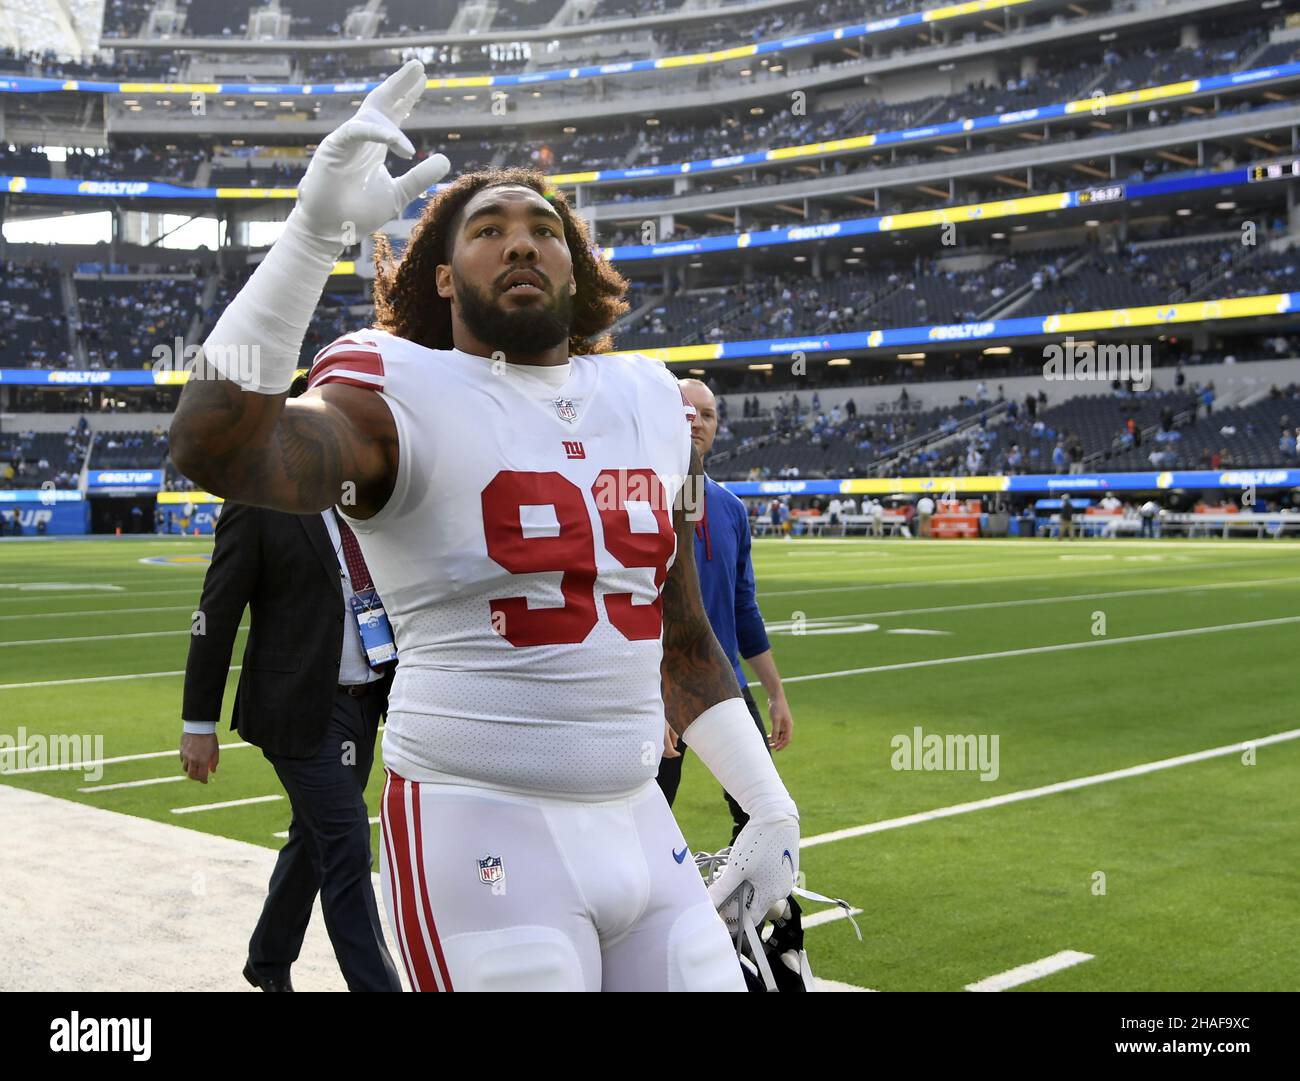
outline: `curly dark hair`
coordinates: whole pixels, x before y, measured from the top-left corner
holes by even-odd
[[[412,232],[402,257],[398,261],[385,235],[376,235],[374,298],[377,328],[433,349],[453,349],[451,301],[438,295],[434,286],[437,265],[450,263],[450,230],[454,218],[471,197],[484,188],[508,184],[529,187],[548,200],[562,219],[576,286],[569,346],[570,356],[607,352],[613,347],[612,336],[605,333],[618,317],[626,313],[628,281],[603,259],[593,242],[585,221],[573,213],[564,194],[549,184],[542,172],[515,167],[468,172],[429,200]]]

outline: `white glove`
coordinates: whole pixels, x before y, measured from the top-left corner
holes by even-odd
[[[755,926],[760,927],[765,919],[777,918],[794,887],[798,872],[800,831],[798,818],[774,813],[761,820],[751,817],[732,845],[730,857],[718,876],[708,888],[711,899],[734,934],[740,912],[734,902],[725,904],[737,889],[744,886],[741,899]]]
[[[356,114],[328,135],[318,147],[299,186],[299,201],[287,220],[283,233],[218,321],[202,347],[208,363],[244,389],[267,394],[283,394],[292,382],[303,340],[335,261],[345,247],[399,215],[403,208],[449,171],[450,165],[444,154],[434,155],[395,180],[384,166],[388,150],[409,159],[415,149],[399,127],[424,89],[425,73],[422,63],[413,59],[368,94]]]
[[[389,150],[407,160],[414,156],[414,146],[399,128],[424,90],[426,80],[424,66],[413,59],[368,94],[356,114],[332,132],[319,145],[299,186],[299,199],[295,213],[310,232],[344,247],[397,217],[407,205],[450,170],[450,164],[443,154],[434,155],[394,180],[384,166]]]
[[[799,813],[782,782],[743,699],[736,697],[710,707],[688,727],[683,739],[751,818],[732,845],[731,856],[716,880],[708,887],[711,898],[734,932],[739,914],[736,904],[722,906],[737,889],[748,883],[740,896],[756,927],[786,900],[793,887],[799,864]]]

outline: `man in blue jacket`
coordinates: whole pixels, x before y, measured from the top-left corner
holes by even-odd
[[[732,662],[748,708],[771,750],[781,750],[791,742],[792,717],[756,600],[748,513],[742,501],[706,475],[703,513],[695,528],[696,562],[702,597],[715,635]],[[692,378],[679,381],[684,399],[693,410],[692,440],[702,460],[706,459],[717,432],[718,418],[714,396],[705,384]],[[680,780],[685,744],[678,740],[673,755],[662,758],[657,780],[669,804],[673,803]],[[772,727],[770,740],[740,664],[742,656],[762,684],[767,695]],[[731,795],[724,794],[734,820],[733,840],[748,819]]]

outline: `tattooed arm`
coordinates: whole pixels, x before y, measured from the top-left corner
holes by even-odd
[[[217,494],[245,503],[298,513],[320,512],[335,503],[352,504],[354,517],[373,517],[390,495],[397,463],[396,429],[382,397],[364,389],[330,385],[288,402],[286,395],[314,311],[338,256],[353,239],[383,226],[450,169],[444,155],[433,155],[394,179],[384,165],[388,152],[412,158],[416,150],[399,128],[427,84],[423,66],[413,59],[368,93],[355,114],[326,136],[312,157],[281,235],[222,314],[204,342],[203,370],[185,386],[171,429],[172,458],[183,474]],[[233,361],[251,351],[258,361],[249,372]]]
[[[678,506],[674,509],[674,526],[677,538],[677,554],[662,591],[663,633],[663,655],[661,673],[666,719],[674,731],[681,736],[690,724],[708,708],[729,699],[739,699],[741,693],[732,666],[714,634],[701,597],[694,557],[694,527],[703,497],[703,468],[697,452],[692,448],[690,474]]]
[[[667,720],[750,818],[733,842],[727,864],[709,887],[709,895],[732,931],[738,926],[743,907],[756,925],[783,906],[799,871],[799,812],[777,773],[770,754],[746,706],[731,665],[713,633],[700,594],[694,559],[694,503],[704,499],[703,469],[694,449],[686,490],[694,499],[683,498],[674,516],[679,549],[663,591],[664,652],[661,676]]]
[[[396,475],[398,452],[396,428],[382,396],[370,390],[330,384],[296,398],[245,391],[206,365],[201,378],[191,379],[184,388],[169,434],[173,462],[184,475],[214,494],[241,502],[294,513],[313,513],[345,501],[345,492],[356,496],[352,516],[366,519],[381,509],[391,492]]]

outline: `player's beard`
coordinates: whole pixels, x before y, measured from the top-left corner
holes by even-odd
[[[453,278],[462,321],[476,338],[507,355],[531,356],[558,345],[569,337],[572,323],[572,297],[566,290],[553,300],[549,295],[541,303],[522,306],[506,305],[500,294],[492,294],[479,289],[453,271]]]

